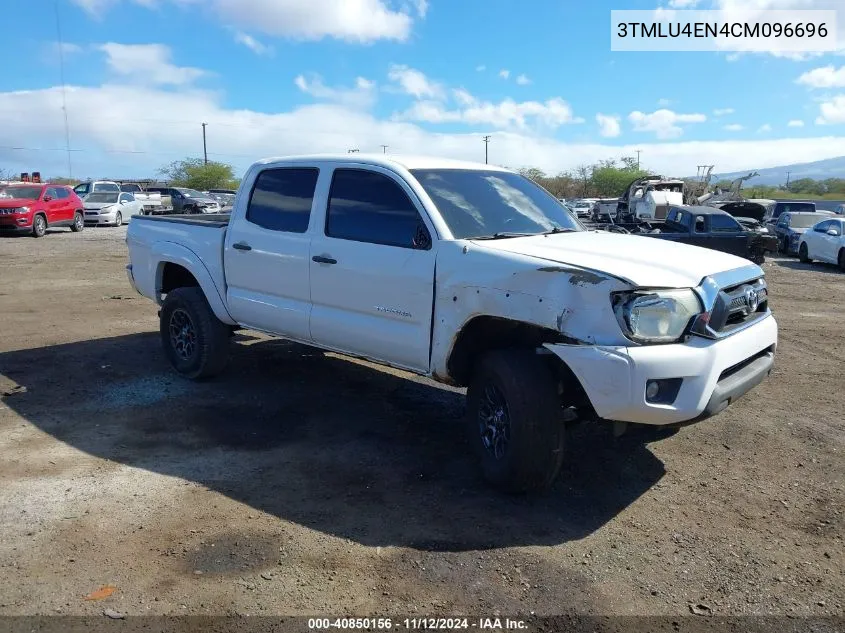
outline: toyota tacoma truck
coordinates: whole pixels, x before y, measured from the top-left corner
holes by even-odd
[[[629,423],[675,427],[714,416],[764,380],[773,367],[778,334],[762,269],[747,260],[718,251],[645,237],[586,230],[557,199],[525,177],[504,168],[439,159],[354,155],[271,158],[249,167],[230,214],[137,217],[128,227],[128,279],[136,291],[160,305],[160,336],[166,356],[179,374],[197,380],[223,371],[233,331],[251,329],[412,372],[467,389],[467,431],[488,482],[505,489],[521,491],[549,486],[560,469],[567,426],[581,420],[610,421],[619,432]]]

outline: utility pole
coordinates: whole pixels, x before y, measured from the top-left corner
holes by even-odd
[[[792,172],[788,171],[786,173],[787,175],[786,186],[788,189],[789,184],[790,174]]]
[[[640,156],[641,150],[635,150],[637,155],[637,169],[639,172],[640,168]]]
[[[380,145],[383,149],[383,153],[386,154],[386,149],[390,146],[386,145]]]
[[[483,141],[485,144],[485,164],[489,163],[488,162],[488,148],[490,140],[490,135],[487,135],[483,137]]]
[[[203,142],[204,160],[204,164],[207,165],[208,161],[207,156],[206,133],[206,129],[207,123],[203,122],[202,124],[203,136]]]

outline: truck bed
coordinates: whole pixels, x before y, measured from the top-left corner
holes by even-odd
[[[217,228],[223,228],[229,225],[230,213],[219,213],[217,214],[181,214],[155,215],[133,216],[132,221],[141,220],[141,221],[168,222],[181,224],[196,225]]]

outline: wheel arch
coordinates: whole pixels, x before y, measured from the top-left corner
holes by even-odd
[[[234,326],[236,322],[229,314],[224,301],[208,270],[198,256],[193,251],[183,246],[169,242],[156,244],[151,255],[157,263],[155,273],[155,292],[156,300],[160,305],[163,299],[163,295],[177,287],[189,287],[196,286],[201,289],[216,317],[221,321]]]
[[[588,417],[594,415],[592,404],[580,381],[566,362],[545,348],[543,344],[552,343],[571,342],[558,331],[532,324],[510,319],[483,315],[479,315],[472,318],[464,324],[454,338],[446,360],[449,381],[463,388],[469,384],[473,366],[482,355],[491,350],[512,348],[534,350],[542,361],[557,378],[561,394],[567,392],[567,399],[572,399],[574,405]]]

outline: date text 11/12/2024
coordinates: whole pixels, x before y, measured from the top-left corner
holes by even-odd
[[[524,620],[498,617],[464,618],[438,618],[415,617],[395,620],[390,618],[308,618],[308,630],[329,630],[333,629],[348,630],[390,630],[394,629],[411,630],[526,630],[528,625]]]

